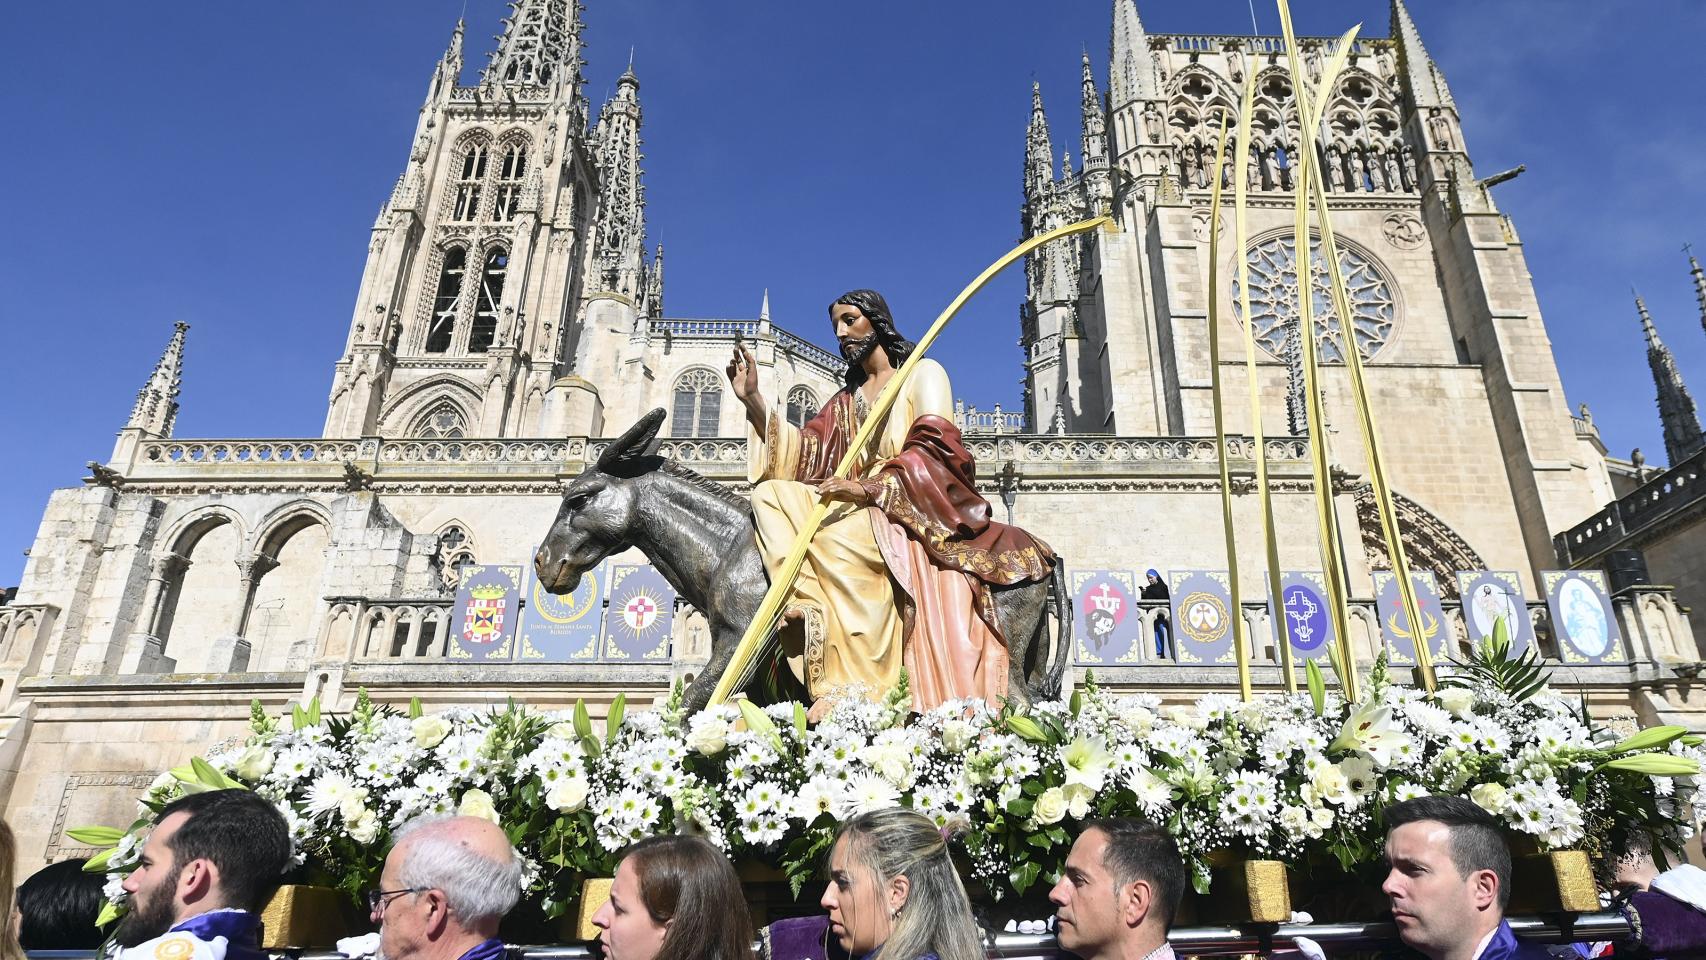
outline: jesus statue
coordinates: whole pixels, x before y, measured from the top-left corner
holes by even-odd
[[[828,312],[847,367],[844,387],[803,427],[795,428],[761,397],[752,353],[738,344],[726,372],[750,424],[748,476],[758,545],[768,573],[774,579],[818,500],[834,504],[810,546],[783,615],[781,645],[821,715],[832,700],[856,692],[877,698],[895,687],[905,666],[915,709],[922,711],[959,697],[995,702],[1007,693],[1010,655],[997,620],[992,589],[1047,579],[1058,559],[1048,546],[1020,529],[991,519],[990,505],[975,489],[975,463],[953,421],[950,382],[940,363],[922,359],[846,479],[833,475],[879,395],[916,346],[898,333],[884,297],[872,290],[855,290],[835,300]]]

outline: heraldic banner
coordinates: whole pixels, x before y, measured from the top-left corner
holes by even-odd
[[[529,567],[527,581],[526,602],[519,631],[517,660],[525,662],[584,662],[597,660],[608,566],[602,564],[583,574],[572,590],[560,595],[549,592]]]
[[[1270,598],[1269,612],[1273,622],[1276,645],[1285,642],[1284,630],[1289,629],[1293,652],[1299,657],[1318,660],[1327,658],[1330,646],[1336,642],[1326,600],[1325,580],[1320,572],[1284,571],[1281,577],[1281,599]],[[1286,618],[1283,627],[1280,616]]]
[[[1559,658],[1566,663],[1613,663],[1626,661],[1621,634],[1606,586],[1605,573],[1597,570],[1569,570],[1565,571],[1540,571],[1557,641]]]
[[[1389,570],[1373,571],[1376,601],[1376,612],[1392,665],[1418,666],[1416,639],[1419,633],[1410,625],[1400,594],[1397,575]],[[1452,649],[1452,631],[1445,617],[1436,579],[1431,570],[1411,570],[1411,578],[1421,623],[1420,636],[1434,664],[1443,664],[1457,652]]]
[[[1172,572],[1171,596],[1173,628],[1178,662],[1183,663],[1223,664],[1236,662],[1234,618],[1238,614],[1231,609],[1229,573],[1223,570],[1185,570]]]
[[[1509,570],[1484,570],[1480,571],[1457,571],[1456,575],[1468,637],[1472,646],[1491,636],[1496,622],[1501,617],[1505,619],[1511,646],[1511,656],[1519,656],[1530,648],[1534,640],[1533,627],[1518,572]]]
[[[469,565],[463,566],[451,623],[452,642],[448,647],[449,658],[455,660],[506,661],[513,659],[524,569],[521,565]]]
[[[1133,573],[1126,570],[1074,570],[1069,575],[1075,607],[1073,630],[1076,663],[1083,665],[1137,664],[1142,656],[1142,618],[1136,600],[1138,594]]]
[[[610,599],[603,621],[603,659],[617,662],[667,662],[670,658],[670,641],[675,613],[676,592],[656,569],[648,564],[611,563],[609,567],[608,588]]]

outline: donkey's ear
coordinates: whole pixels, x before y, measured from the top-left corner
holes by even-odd
[[[639,419],[619,438],[609,444],[600,456],[597,463],[598,469],[606,471],[622,463],[654,454],[660,443],[657,435],[666,414],[662,407],[653,409]]]

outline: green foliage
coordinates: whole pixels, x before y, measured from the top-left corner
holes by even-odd
[[[1493,633],[1476,646],[1467,660],[1451,660],[1461,673],[1443,681],[1447,686],[1467,687],[1484,686],[1499,691],[1516,703],[1526,702],[1544,689],[1549,679],[1549,672],[1543,667],[1536,652],[1532,649],[1515,658],[1510,655],[1510,630],[1503,616],[1496,618]]]
[[[1326,708],[1326,699],[1325,680],[1317,662],[1312,659],[1305,661],[1306,684],[1314,711],[1317,716],[1324,716]]]

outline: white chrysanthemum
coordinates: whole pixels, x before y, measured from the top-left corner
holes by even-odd
[[[887,779],[873,774],[860,774],[849,780],[847,791],[843,800],[843,810],[836,815],[841,819],[868,812],[899,806],[899,793]]]

